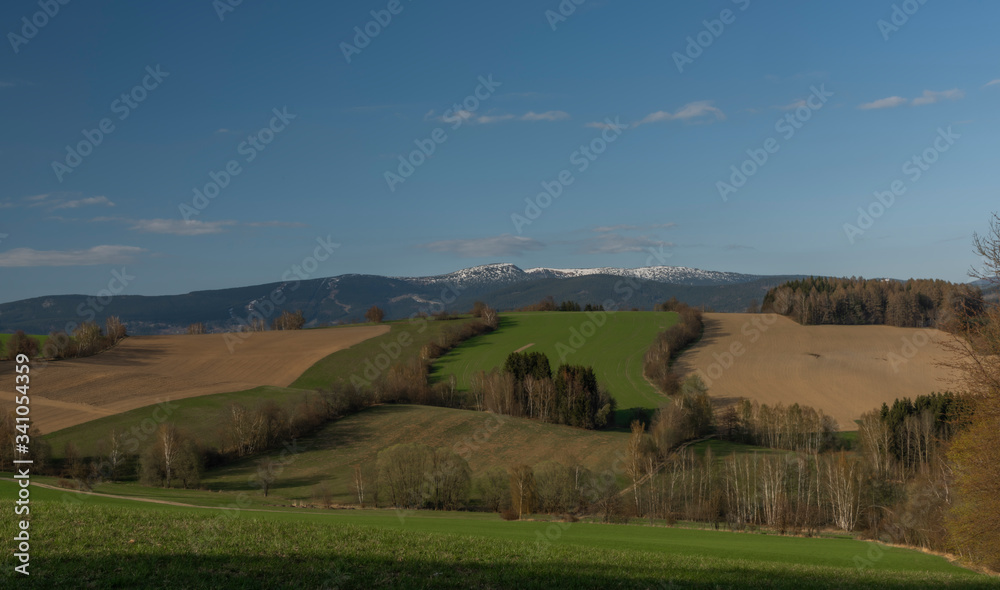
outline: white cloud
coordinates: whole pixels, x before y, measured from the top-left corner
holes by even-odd
[[[266,228],[270,227],[285,228],[299,228],[308,227],[308,224],[292,222],[275,221],[253,222],[242,223],[234,220],[206,221],[194,220],[185,220],[176,218],[166,219],[133,219],[118,217],[98,217],[90,220],[92,222],[119,222],[128,224],[130,230],[146,233],[165,234],[183,236],[193,236],[223,233],[234,227]],[[62,221],[73,221],[64,219]]]
[[[225,232],[226,228],[238,224],[234,221],[208,221],[173,219],[141,219],[137,220],[126,220],[131,224],[129,229],[146,233],[152,233],[191,236],[220,233]]]
[[[912,106],[919,106],[933,104],[945,100],[957,100],[965,97],[965,93],[958,88],[944,91],[933,91],[927,90],[923,91],[922,95],[911,100],[900,96],[893,96],[877,100],[859,105],[858,108],[864,110],[891,108],[899,107],[908,103]]]
[[[921,96],[914,99],[911,104],[917,106],[936,103],[942,100],[957,100],[965,97],[964,92],[958,88],[939,92],[925,90]]]
[[[426,121],[430,119],[447,123],[453,123],[457,120],[470,123],[481,124],[490,124],[513,120],[534,122],[535,121],[555,121],[569,119],[570,115],[563,111],[556,110],[539,113],[530,111],[522,115],[518,115],[507,113],[497,113],[493,112],[477,116],[475,112],[463,110],[453,111],[446,119],[445,115],[435,116],[435,111],[430,111],[423,116]]]
[[[615,130],[618,128],[614,125],[610,124],[606,122],[588,122],[583,126],[590,128],[594,128],[604,130],[609,130],[607,129]],[[626,124],[622,124],[622,128],[626,128],[630,127]]]
[[[987,87],[996,85],[1000,84],[1000,79],[995,79],[985,84],[984,87]]]
[[[617,233],[606,233],[598,236],[580,241],[579,252],[585,254],[602,254],[648,252],[650,248],[655,249],[675,246],[672,242],[653,239],[646,236],[635,237],[622,235]]]
[[[894,108],[907,103],[908,99],[898,96],[893,96],[858,105],[858,108],[864,110],[868,110],[890,108]]]
[[[50,208],[53,210],[71,208],[77,208],[82,206],[101,205],[112,207],[116,204],[111,201],[105,196],[95,196],[76,200],[64,201],[55,204]]]
[[[268,227],[291,228],[302,228],[309,227],[309,225],[304,223],[275,221],[269,221],[267,222],[251,222],[243,224],[247,227]]]
[[[476,239],[444,240],[421,245],[425,249],[435,252],[442,252],[454,254],[462,257],[519,256],[527,252],[540,250],[546,247],[540,242],[530,238],[508,234],[503,234],[499,236]]]
[[[650,114],[641,120],[632,125],[635,127],[651,123],[676,120],[688,121],[699,119],[713,118],[717,120],[725,120],[726,116],[721,110],[716,107],[712,106],[712,101],[697,101],[686,104],[673,113],[665,111],[658,111]]]
[[[801,99],[788,104],[776,108],[787,111],[792,110],[803,107],[808,107],[806,101]]]
[[[592,229],[596,233],[602,233],[620,231],[638,231],[656,229],[665,229],[675,227],[677,223],[671,222],[667,223],[657,224],[629,225],[631,224],[622,224],[611,226],[599,226]]]
[[[136,256],[147,251],[145,249],[131,246],[101,245],[86,250],[48,251],[35,250],[30,248],[19,248],[0,253],[0,267],[30,267],[53,266],[85,266],[109,264],[121,264],[129,262]]]
[[[530,111],[519,118],[523,121],[553,121],[569,119],[570,115],[563,111],[548,111],[541,113],[537,113]]]
[[[505,114],[503,115],[486,115],[478,117],[475,120],[476,123],[485,124],[500,122],[513,119],[515,115]]]

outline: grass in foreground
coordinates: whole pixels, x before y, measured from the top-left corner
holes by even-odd
[[[592,366],[600,382],[606,386],[618,402],[619,409],[638,407],[656,408],[664,402],[664,398],[643,376],[643,357],[657,333],[676,323],[679,317],[674,312],[621,312],[600,316],[581,312],[522,312],[501,314],[501,327],[494,332],[473,338],[441,357],[434,365],[434,378],[444,379],[452,374],[456,376],[459,388],[467,389],[473,373],[501,367],[509,354],[530,344],[524,351],[543,352],[548,356],[553,369],[562,363]],[[603,316],[607,321],[598,328],[594,320]]]
[[[62,492],[32,488],[32,575],[27,579],[6,568],[0,576],[4,586],[31,587],[256,588],[512,588],[910,588],[914,587],[997,588],[997,581],[951,565],[944,559],[909,550],[878,547],[870,543],[843,539],[807,539],[631,526],[500,521],[456,513],[410,516],[401,522],[392,512],[330,511],[324,514],[306,513],[227,512],[141,504],[82,496],[79,502],[65,500]],[[13,482],[0,482],[0,497],[11,498],[15,490]],[[4,519],[3,534],[13,536],[13,519]],[[12,502],[4,500],[0,510],[13,511]]]

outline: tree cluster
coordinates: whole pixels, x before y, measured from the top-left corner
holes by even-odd
[[[305,319],[301,310],[297,310],[294,312],[284,311],[276,318],[272,321],[271,330],[301,330],[305,324]]]
[[[801,406],[797,403],[787,406],[780,403],[773,406],[743,399],[734,406],[730,407],[721,417],[720,434],[727,439],[746,444],[765,446],[770,448],[815,453],[833,449],[838,443],[837,433],[840,428],[833,418],[809,406]]]
[[[434,449],[422,444],[410,443],[391,446],[378,453],[376,462],[377,480],[370,488],[376,497],[384,498],[388,505],[398,508],[426,508],[455,510],[467,507],[471,486],[471,472],[466,460],[449,448]]]
[[[851,325],[875,324],[902,327],[934,327],[950,331],[960,330],[967,318],[978,316],[984,308],[982,292],[975,287],[938,280],[910,280],[903,282],[885,279],[841,278],[811,277],[807,279],[791,281],[768,291],[762,305],[762,311],[785,315],[802,324],[828,324]]]
[[[536,352],[511,353],[506,360],[502,369],[485,372],[481,371],[473,376],[470,388],[476,407],[484,410],[507,415],[532,418],[552,423],[569,425],[589,429],[601,428],[607,425],[615,409],[615,400],[607,391],[600,387],[592,368],[572,365],[560,365],[553,375],[547,355]]]
[[[681,387],[681,376],[672,369],[672,363],[681,352],[700,337],[703,331],[703,323],[701,311],[678,301],[673,298],[663,304],[657,305],[657,311],[672,311],[679,314],[679,321],[674,325],[659,333],[653,343],[647,351],[644,358],[644,374],[660,391],[668,395],[674,395]]]

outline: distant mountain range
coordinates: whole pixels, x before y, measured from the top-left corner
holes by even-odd
[[[647,309],[671,297],[719,311],[742,311],[754,300],[760,301],[769,288],[802,275],[762,276],[679,267],[565,269],[539,268],[524,270],[510,263],[478,266],[443,275],[424,277],[391,277],[357,274],[189,293],[182,295],[148,296],[121,295],[103,305],[91,296],[69,295],[41,297],[0,304],[0,333],[22,329],[30,333],[45,334],[88,319],[100,322],[109,315],[118,315],[128,326],[131,334],[182,333],[191,323],[203,322],[211,332],[232,329],[256,312],[269,321],[285,310],[302,310],[310,327],[340,322],[363,321],[364,311],[374,304],[385,310],[387,319],[407,318],[418,312],[466,312],[478,299],[502,310],[511,310],[535,303],[550,295],[558,302],[571,299],[583,305],[612,302],[622,309]]]

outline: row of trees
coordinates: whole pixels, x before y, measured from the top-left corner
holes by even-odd
[[[528,352],[524,353],[511,353],[506,360],[503,368],[488,372],[480,371],[473,376],[470,386],[470,391],[477,409],[508,415],[533,418],[552,423],[563,424],[590,429],[601,428],[607,425],[615,409],[615,400],[598,382],[591,366],[560,365],[553,374],[548,358],[543,353]]]
[[[50,334],[43,344],[36,338],[29,336],[22,330],[16,331],[8,341],[6,347],[0,341],[0,358],[14,359],[18,354],[24,354],[31,358],[40,357],[54,359],[64,359],[90,356],[111,348],[127,336],[127,328],[118,316],[109,316],[105,321],[104,332],[99,325],[93,322],[84,322],[75,327],[71,336],[64,331],[55,331]]]
[[[844,452],[819,454],[798,453],[794,454],[734,453],[719,460],[708,447],[701,455],[688,448],[668,457],[660,467],[645,461],[639,483],[631,487],[633,513],[638,516],[663,519],[669,522],[681,519],[702,521],[736,530],[760,526],[771,527],[781,532],[814,533],[823,527],[831,525],[852,532],[859,526],[864,504],[862,495],[863,471],[858,459]]]
[[[681,385],[681,377],[672,367],[673,360],[686,348],[700,337],[703,331],[702,312],[673,298],[663,304],[656,306],[656,311],[673,311],[680,315],[678,323],[659,333],[653,343],[647,351],[644,358],[644,374],[659,390],[668,395],[676,394]]]
[[[583,307],[578,302],[571,300],[564,301],[557,304],[552,296],[547,296],[536,303],[519,308],[515,311],[560,311],[564,312],[597,311],[605,311],[603,304],[586,303]]]
[[[880,324],[902,327],[935,327],[951,331],[961,329],[966,317],[975,317],[983,311],[984,305],[982,293],[978,288],[939,280],[910,280],[903,282],[885,279],[839,278],[811,277],[807,279],[791,281],[769,290],[762,305],[762,311],[785,315],[802,324],[839,324],[843,325]]]
[[[720,432],[727,439],[742,443],[765,446],[770,448],[815,453],[834,448],[838,443],[837,433],[840,428],[833,418],[814,408],[797,404],[786,406],[780,403],[774,406],[744,399],[727,409],[721,417]]]
[[[612,473],[594,474],[573,458],[564,463],[552,460],[533,465],[518,463],[507,467],[493,466],[474,477],[466,461],[451,449],[444,448],[434,449],[426,445],[412,443],[394,445],[380,451],[373,466],[355,465],[351,488],[361,506],[458,510],[475,507],[469,497],[476,492],[481,499],[478,508],[499,513],[506,519],[516,519],[535,513],[566,514],[588,511],[602,514],[607,521],[620,520],[624,515],[620,492]],[[317,497],[328,493],[328,487],[320,486]]]

